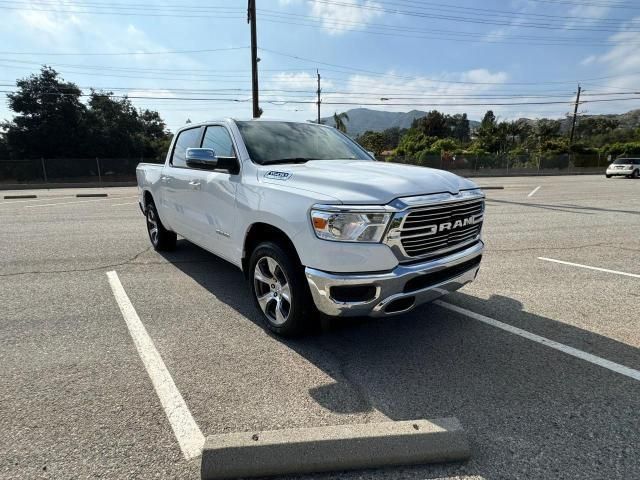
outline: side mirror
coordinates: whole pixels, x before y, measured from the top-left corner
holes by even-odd
[[[216,169],[218,165],[218,160],[213,149],[203,148],[188,148],[186,151],[186,164],[190,167],[211,170]]]
[[[372,151],[367,150],[367,152],[371,157],[375,159],[376,157],[374,152]]]
[[[238,160],[236,157],[222,157],[216,156],[214,149],[204,148],[188,148],[186,151],[186,163],[188,167],[206,170],[224,170],[234,175],[240,173],[240,168]]]

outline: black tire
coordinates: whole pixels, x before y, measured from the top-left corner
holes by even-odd
[[[169,251],[175,249],[176,245],[177,235],[173,232],[166,229],[162,223],[159,216],[155,204],[150,200],[146,206],[145,214],[147,229],[150,241],[153,247],[156,251]]]
[[[635,169],[631,175],[631,178],[636,179],[638,179],[640,175],[639,170]]]
[[[311,325],[315,315],[315,311],[303,270],[295,255],[276,242],[267,241],[260,244],[253,251],[250,258],[248,276],[254,303],[267,328],[278,335],[289,337],[298,336],[306,332]]]
[[[606,177],[607,178],[611,178],[613,176],[611,175],[607,175],[609,174],[605,175]]]

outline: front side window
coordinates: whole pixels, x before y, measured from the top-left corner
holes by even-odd
[[[216,156],[227,157],[234,157],[235,153],[232,140],[226,128],[222,126],[208,126],[206,129],[202,145],[202,148],[209,148],[214,150]]]
[[[315,124],[267,121],[246,121],[236,123],[239,129],[251,159],[258,164],[292,163],[303,162],[310,160],[339,160],[343,159],[372,161],[371,157],[358,145],[346,136],[334,129]]]
[[[190,129],[181,131],[178,135],[174,148],[171,163],[174,167],[186,167],[186,161],[185,157],[187,148],[197,148],[199,145],[201,131],[200,127]]]

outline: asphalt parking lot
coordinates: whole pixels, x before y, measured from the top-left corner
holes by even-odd
[[[202,434],[454,416],[465,426],[473,451],[472,460],[462,463],[319,475],[313,478],[500,479],[599,478],[640,479],[640,181],[589,176],[477,179],[480,185],[503,185],[505,190],[488,190],[484,236],[487,248],[478,280],[453,295],[397,318],[332,322],[324,331],[296,341],[275,338],[262,329],[240,270],[182,239],[174,253],[158,254],[150,246],[134,188],[107,189],[107,199],[77,199],[75,190],[39,191],[36,200],[0,200],[0,478],[199,478],[198,457],[185,458],[132,339],[106,274],[114,271]]]

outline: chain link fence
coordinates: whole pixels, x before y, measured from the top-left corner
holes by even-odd
[[[549,153],[541,154],[511,155],[480,155],[444,152],[440,154],[433,154],[425,152],[417,157],[390,157],[385,160],[391,162],[416,165],[452,171],[464,176],[535,175],[603,173],[608,163],[606,158],[602,159],[600,155],[586,154],[570,154],[566,153],[554,154]]]
[[[608,161],[597,155],[575,154],[533,154],[513,156],[501,155],[474,155],[444,152],[440,154],[423,153],[418,157],[399,157],[383,159],[392,162],[416,165],[452,171],[464,176],[496,176],[509,175],[603,173]],[[105,183],[136,182],[135,171],[139,162],[163,163],[154,158],[85,158],[83,159],[40,159],[18,160],[0,160],[0,185],[17,185],[65,183]]]
[[[69,159],[65,158],[47,159],[39,159],[15,160],[0,160],[0,184],[18,185],[27,184],[80,183],[106,183],[135,182],[136,178],[135,172],[137,164],[142,162],[159,163],[156,158],[95,158]]]

